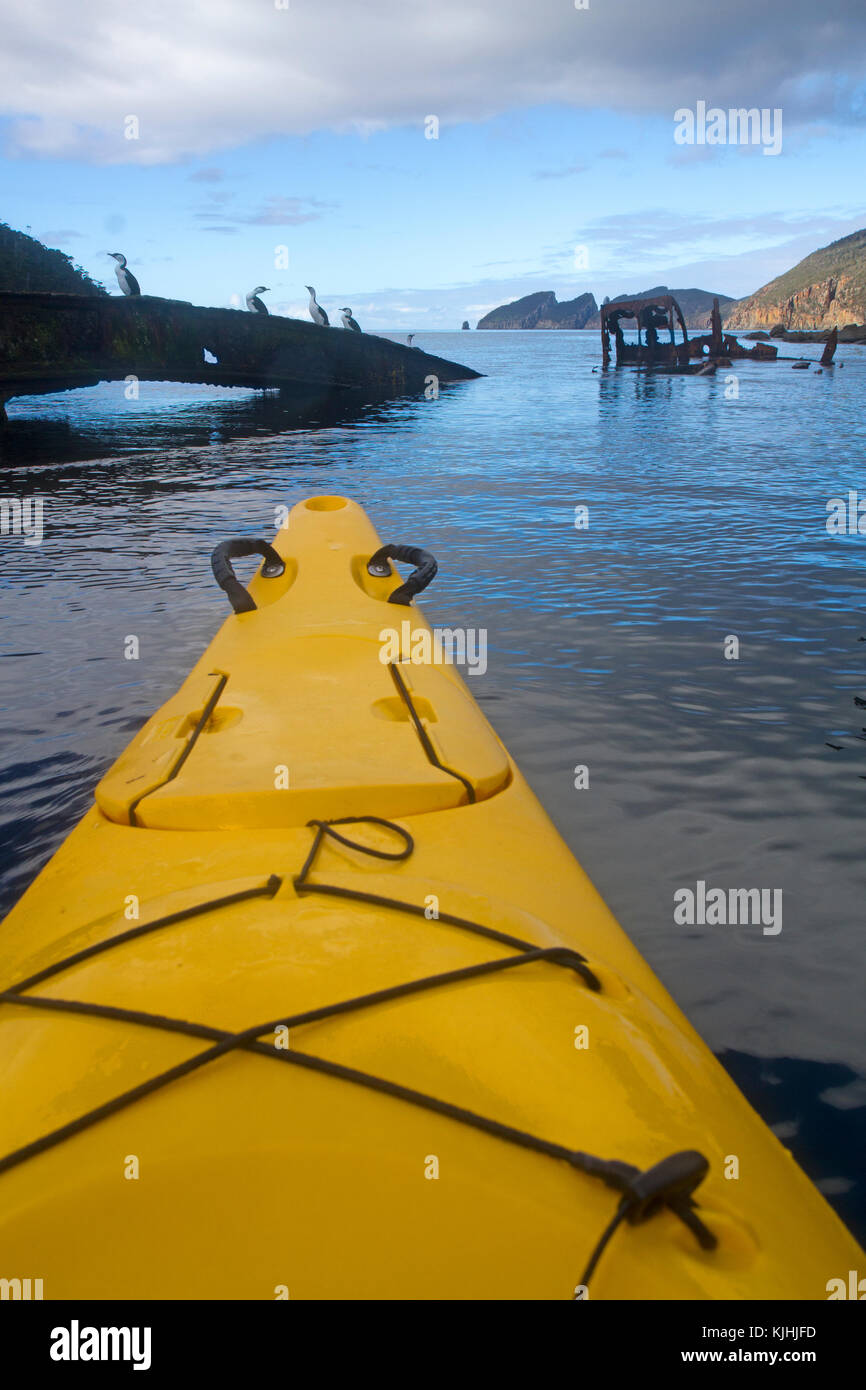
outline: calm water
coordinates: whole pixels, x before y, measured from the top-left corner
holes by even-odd
[[[725,373],[702,380],[598,372],[595,333],[421,333],[416,342],[490,374],[442,393],[300,424],[272,396],[144,383],[139,402],[125,402],[120,384],[10,403],[1,493],[46,498],[43,545],[3,537],[0,643],[0,899],[8,909],[88,805],[92,786],[137,728],[180,682],[228,610],[210,575],[209,550],[228,534],[270,534],[275,504],[326,491],[347,494],[367,507],[383,537],[422,544],[438,555],[441,573],[423,603],[432,622],[488,629],[489,667],[471,686],[565,836],[630,935],[759,1110],[862,1237],[866,1234],[862,1155],[866,1149],[866,1034],[863,1027],[865,722],[866,638],[862,583],[866,537],[827,535],[826,501],[864,482],[866,349],[842,346],[833,372],[793,372],[789,365],[736,364],[739,399],[726,399]],[[783,930],[772,937],[758,927],[676,926],[674,892],[701,879],[713,886],[782,889]],[[142,660],[123,661],[123,637],[140,636]],[[589,766],[590,788],[574,790],[575,765]],[[575,506],[589,507],[589,528],[574,529]],[[739,660],[724,659],[728,635],[740,638]]]

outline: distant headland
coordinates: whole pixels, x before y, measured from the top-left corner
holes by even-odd
[[[600,311],[594,295],[588,292],[572,300],[558,302],[554,290],[534,293],[491,311],[478,322],[477,329],[576,329],[600,327]],[[655,286],[649,289],[621,294],[604,303],[671,294],[676,298],[681,307],[688,328],[706,328],[714,298],[719,299],[723,321],[737,302],[731,297],[697,289],[670,289],[666,286]]]
[[[706,329],[714,297],[719,299],[722,321],[730,329],[759,329],[791,332],[809,330],[825,332],[854,325],[866,325],[866,228],[817,250],[752,295],[740,299],[696,288],[684,289],[655,286],[650,289],[622,293],[607,302],[669,294],[680,303],[688,329]],[[553,289],[533,293],[490,311],[478,321],[477,329],[591,329],[600,327],[600,311],[594,295],[590,291],[570,300],[559,302]]]
[[[593,294],[586,293],[572,300],[559,303],[553,290],[533,293],[491,311],[477,322],[477,329],[578,329],[586,327],[591,318],[598,315],[598,306]]]

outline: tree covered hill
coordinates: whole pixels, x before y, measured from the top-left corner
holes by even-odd
[[[0,291],[39,292],[53,291],[95,296],[107,295],[105,288],[96,282],[81,268],[73,264],[71,257],[59,250],[49,248],[33,237],[0,223]]]

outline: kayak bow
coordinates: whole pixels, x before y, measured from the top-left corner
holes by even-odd
[[[314,497],[298,505],[274,541],[227,542],[214,553],[214,572],[234,609],[179,691],[146,724],[98,785],[93,806],[3,924],[0,1035],[4,1099],[0,1121],[0,1274],[41,1277],[46,1298],[509,1298],[818,1299],[864,1257],[852,1237],[725,1073],[624,934],[560,838],[412,601],[436,573],[433,556],[411,547],[383,546],[361,508],[341,497]],[[245,553],[264,557],[247,591],[230,564]],[[404,582],[391,560],[416,566]]]

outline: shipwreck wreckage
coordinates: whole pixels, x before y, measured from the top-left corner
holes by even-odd
[[[681,307],[672,295],[665,294],[651,297],[611,301],[603,305],[600,312],[603,367],[608,367],[611,357],[611,333],[614,337],[616,366],[629,365],[680,373],[711,373],[718,365],[731,365],[737,359],[775,361],[779,351],[774,344],[758,341],[753,348],[746,348],[732,335],[723,332],[718,298],[714,300],[708,325],[710,332],[690,339]],[[637,327],[637,342],[626,342],[622,326],[623,320],[635,320]],[[670,341],[665,341],[658,335],[666,330]],[[677,340],[675,319],[679,326],[681,338]]]
[[[0,297],[0,426],[5,419],[4,402],[18,396],[54,393],[108,381],[153,380],[279,390],[284,397],[316,401],[351,399],[370,401],[427,390],[429,383],[449,383],[476,379],[482,374],[468,367],[374,334],[346,332],[282,316],[254,314],[152,297],[89,296],[52,292],[1,292]]]

